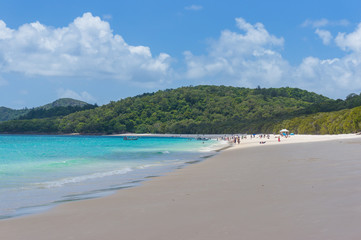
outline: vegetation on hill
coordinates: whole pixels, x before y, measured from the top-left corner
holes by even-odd
[[[53,102],[40,107],[38,107],[47,110],[48,110],[55,107],[83,107],[91,105],[87,103],[86,102],[70,98],[61,98]]]
[[[219,86],[195,86],[148,93],[131,97],[96,108],[75,112],[66,116],[45,110],[35,111],[33,115],[29,115],[29,120],[24,119],[5,122],[0,124],[0,132],[15,133],[66,133],[105,134],[130,132],[141,133],[188,133],[200,134],[211,133],[250,133],[258,132],[269,133],[276,132],[281,128],[288,127],[296,133],[338,133],[348,131],[358,131],[359,127],[357,117],[361,109],[357,108],[346,110],[354,107],[361,106],[361,95],[351,94],[344,100],[333,100],[318,94],[295,88],[272,88],[266,89],[258,87],[254,89]],[[323,127],[324,123],[336,122],[338,118],[346,128]],[[351,118],[354,122],[351,129],[343,121],[350,121]],[[337,117],[345,113],[345,117]],[[312,123],[314,127],[307,126]]]
[[[303,114],[309,114],[321,112],[327,112],[338,111],[344,109],[349,109],[361,106],[361,92],[359,96],[358,94],[352,93],[347,96],[345,100],[337,99],[338,100],[329,99],[325,101],[318,102],[313,104],[300,113]]]
[[[0,107],[0,122],[5,121],[6,121],[19,118],[21,116],[27,113],[30,110],[26,109],[16,110],[4,107]]]
[[[90,109],[97,107],[97,105],[92,105],[85,102],[69,98],[61,98],[51,103],[38,107],[30,109],[26,109],[16,110],[4,107],[0,107],[0,122],[5,121],[19,119],[26,119],[45,118],[52,117],[63,116],[79,111]]]
[[[47,120],[47,124],[39,129],[37,120],[26,121],[22,120],[8,122],[0,125],[0,132],[21,132],[84,133],[113,133],[134,132],[141,133],[145,132],[156,133],[226,133],[256,131],[260,131],[272,125],[275,121],[292,116],[298,116],[300,112],[305,111],[313,104],[328,101],[326,97],[300,89],[290,88],[253,89],[219,86],[198,86],[194,87],[184,87],[172,90],[159,91],[155,93],[150,93],[128,98],[93,109],[74,113],[61,118]]]
[[[325,112],[302,116],[282,121],[281,123],[277,124],[273,127],[273,131],[277,131],[277,129],[286,128],[295,133],[300,134],[333,134],[352,133],[361,131],[361,107],[355,107],[355,108],[332,112],[325,113]]]
[[[27,113],[23,115],[18,118],[19,120],[32,119],[52,118],[61,116],[65,116],[75,112],[91,109],[98,107],[99,106],[95,105],[87,104],[88,105],[80,106],[56,106],[51,108],[45,109],[47,108],[36,108],[32,109]]]
[[[292,88],[264,89],[259,88],[253,89],[218,86],[198,86],[196,87],[185,87],[132,97],[100,107],[91,111],[80,112],[67,116],[60,120],[59,131],[64,132],[93,133],[110,133],[131,132],[142,133],[146,132],[155,133],[229,133],[245,131],[259,131],[264,124],[273,122],[273,119],[278,119],[305,109],[312,104],[328,100],[328,98],[299,89]]]

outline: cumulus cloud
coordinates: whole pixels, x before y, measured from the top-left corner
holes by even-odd
[[[8,28],[7,29],[6,23],[1,20],[0,21],[0,40],[3,40],[11,38],[11,37],[13,30]]]
[[[295,79],[298,79],[301,86],[307,86],[310,88],[317,89],[328,94],[340,97],[339,92],[344,92],[345,94],[361,90],[361,22],[352,33],[338,33],[335,39],[336,45],[345,52],[344,56],[338,58],[328,59],[321,59],[314,57],[305,58],[293,73]],[[319,36],[325,40],[333,38],[325,32],[321,32],[324,36]]]
[[[332,96],[343,97],[347,94],[361,88],[361,60],[360,56],[353,54],[340,58],[322,60],[318,58],[312,57],[305,58],[303,61],[293,74],[294,77],[299,80],[299,86],[326,94]],[[343,95],[339,95],[342,91]]]
[[[110,78],[124,81],[145,82],[158,82],[168,78],[171,71],[170,66],[170,57],[167,53],[162,53],[157,56],[153,56],[149,47],[143,46],[133,46],[128,44],[120,35],[114,34],[108,22],[104,21],[90,13],[86,13],[81,17],[77,18],[67,26],[62,28],[55,28],[46,26],[38,22],[23,25],[16,29],[9,29],[4,22],[0,20],[0,71],[7,72],[16,72],[29,75],[92,78]]]
[[[0,75],[4,73],[17,73],[37,76],[107,79],[114,79],[144,87],[159,87],[160,83],[169,83],[170,79],[184,78],[193,84],[203,83],[212,84],[220,84],[251,87],[261,86],[266,87],[290,86],[303,88],[332,96],[342,97],[351,92],[361,90],[361,22],[352,33],[338,33],[334,39],[331,32],[321,29],[327,26],[346,25],[347,21],[330,21],[326,19],[315,21],[308,20],[303,25],[315,28],[315,32],[326,45],[334,41],[338,47],[344,51],[344,56],[331,59],[321,59],[314,56],[307,57],[298,65],[292,66],[281,54],[284,44],[284,39],[269,33],[262,23],[250,23],[241,18],[234,19],[238,31],[223,30],[218,38],[210,41],[206,53],[202,55],[196,55],[189,51],[184,51],[184,58],[186,66],[185,72],[175,72],[171,67],[171,57],[165,53],[153,56],[148,46],[134,46],[127,43],[120,35],[114,34],[108,22],[104,21],[90,13],[85,13],[67,26],[60,28],[49,27],[37,22],[22,25],[17,29],[12,29],[6,26],[5,22],[0,20]],[[96,100],[86,91],[78,92],[69,89],[59,89],[57,97],[69,97],[91,102]],[[6,85],[7,81],[0,77],[0,86]]]
[[[84,91],[80,93],[78,93],[72,90],[68,89],[58,89],[57,93],[59,98],[70,98],[79,100],[87,102],[93,103],[96,101],[94,97],[90,94],[88,92]]]
[[[361,22],[357,27],[354,32],[348,34],[344,33],[339,33],[336,38],[335,40],[337,45],[342,49],[348,51],[352,51],[360,53],[361,51]]]
[[[322,40],[324,42],[322,43],[326,45],[330,44],[331,41],[333,37],[332,38],[332,34],[329,31],[316,28],[315,32]]]
[[[343,97],[350,93],[361,89],[361,23],[353,33],[339,33],[335,40],[338,46],[346,51],[343,57],[328,59],[322,59],[312,56],[304,58],[301,64],[292,66],[289,62],[282,57],[281,53],[284,42],[283,38],[274,36],[267,31],[263,24],[259,23],[253,24],[247,22],[241,18],[237,18],[236,23],[241,32],[234,32],[227,30],[222,31],[219,38],[211,42],[208,49],[208,54],[197,56],[188,51],[184,53],[187,66],[186,78],[216,84],[226,84],[239,86],[254,87],[258,85],[265,87],[273,87],[286,86],[297,87],[317,92],[332,97]],[[317,29],[316,32],[325,44],[329,44],[332,39],[331,33],[324,30]]]
[[[190,79],[203,79],[201,78],[213,79],[216,83],[227,84],[237,83],[237,85],[250,86],[262,83],[266,85],[276,84],[282,80],[285,69],[288,69],[288,63],[282,59],[282,56],[275,50],[283,47],[284,40],[268,33],[263,24],[259,23],[253,25],[240,18],[236,18],[236,24],[241,32],[234,32],[227,30],[222,31],[219,39],[212,42],[209,48],[208,55],[198,56],[194,56],[191,52],[187,51],[184,53],[187,66],[187,70],[186,77]]]
[[[199,11],[203,9],[203,6],[199,5],[189,5],[191,6],[187,6],[186,5],[185,10],[194,11]]]

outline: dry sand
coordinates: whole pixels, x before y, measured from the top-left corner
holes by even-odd
[[[266,144],[259,144],[260,139],[244,140],[241,144],[205,161],[151,180],[138,187],[120,190],[116,194],[103,198],[74,202],[61,205],[45,213],[0,221],[0,235],[3,240],[22,239],[46,240],[57,239],[61,240],[72,239],[148,239],[166,240],[189,239],[247,239],[307,240],[316,239],[361,239],[361,136],[351,135],[340,135],[336,136],[293,136],[278,143],[276,138],[266,139]]]

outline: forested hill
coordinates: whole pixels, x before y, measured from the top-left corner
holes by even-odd
[[[98,133],[110,133],[131,132],[142,133],[146,132],[155,133],[228,133],[244,131],[259,131],[266,125],[282,119],[286,116],[298,116],[300,111],[307,111],[312,104],[325,102],[330,100],[323,96],[303,90],[294,88],[253,89],[219,86],[198,86],[194,87],[184,87],[172,90],[160,91],[155,93],[145,94],[120,100],[90,111],[80,112],[67,116],[59,122],[59,132]]]
[[[9,121],[0,124],[0,132],[15,133],[66,133],[105,134],[130,132],[141,133],[193,133],[197,134],[210,133],[230,133],[277,132],[278,128],[292,119],[301,119],[316,113],[323,112],[329,114],[334,111],[361,106],[361,95],[351,94],[344,100],[334,100],[315,93],[295,88],[271,88],[267,89],[261,88],[252,89],[221,86],[198,86],[194,87],[184,87],[140,95],[123,99],[94,109],[76,112],[63,117],[39,119]]]
[[[28,111],[28,109],[17,110],[4,107],[0,107],[0,122],[4,121],[13,120],[11,119],[16,119],[21,116],[27,113]]]
[[[4,107],[0,107],[0,122],[5,121],[19,119],[25,119],[44,118],[49,117],[64,116],[77,111],[80,111],[97,107],[96,105],[92,105],[82,101],[69,98],[61,98],[51,103],[38,107],[30,109],[27,108],[18,110],[8,108]]]
[[[70,98],[61,98],[53,102],[37,108],[47,109],[46,110],[56,107],[82,107],[90,105],[91,104],[86,103],[86,102]]]
[[[293,132],[299,134],[332,134],[353,133],[361,131],[361,107],[354,107],[356,108],[342,110],[333,112],[323,112],[309,115],[305,115],[285,120],[280,123],[276,124],[273,128],[274,130],[284,128],[290,129]]]
[[[278,121],[310,112],[315,104],[321,105],[332,100],[326,97],[300,89],[290,88],[251,89],[221,86],[197,86],[195,87],[187,87],[150,93],[128,98],[93,109],[74,113],[67,116],[55,119],[40,119],[9,121],[0,125],[0,132],[69,133],[114,133],[133,132],[142,133],[146,132],[155,133],[231,133],[236,132],[259,131],[269,128],[273,124]]]

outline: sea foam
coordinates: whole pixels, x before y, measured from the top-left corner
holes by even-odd
[[[48,188],[61,187],[67,184],[70,184],[83,182],[88,180],[102,178],[117,175],[125,174],[133,170],[130,168],[125,168],[123,169],[110,171],[106,172],[102,172],[90,174],[88,175],[79,176],[64,178],[56,181],[52,181],[40,183],[36,183],[39,187],[40,188]]]

